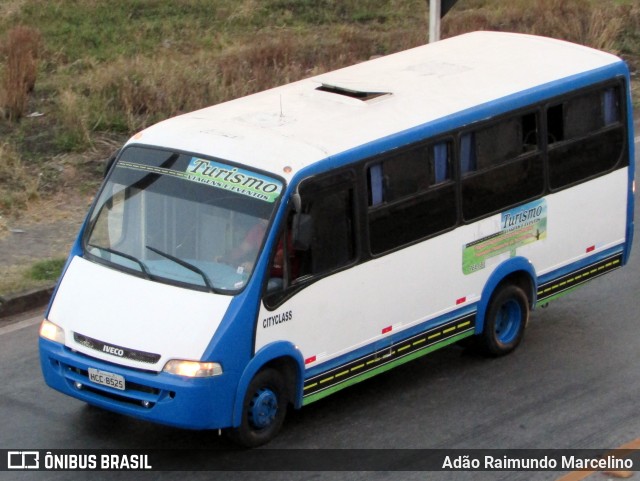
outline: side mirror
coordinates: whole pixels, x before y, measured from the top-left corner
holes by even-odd
[[[106,178],[106,177],[114,163],[120,151],[121,150],[118,150],[112,154],[108,160],[105,166],[105,168],[103,174],[103,179]]]
[[[292,230],[293,249],[301,251],[306,251],[310,249],[313,233],[313,220],[309,214],[297,213],[293,215]]]

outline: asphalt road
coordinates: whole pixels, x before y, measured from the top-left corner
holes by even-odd
[[[511,355],[497,359],[486,359],[454,345],[364,382],[290,414],[279,437],[267,447],[284,449],[301,448],[419,448],[512,448],[535,449],[576,448],[615,448],[640,437],[640,321],[637,304],[640,287],[640,233],[636,226],[634,251],[629,266],[592,282],[545,308],[534,311],[522,345]],[[229,446],[226,441],[212,432],[192,432],[149,424],[92,408],[47,388],[41,377],[37,346],[38,315],[17,323],[0,325],[0,449],[155,448],[209,449]],[[428,473],[424,472],[261,472],[261,479],[417,479],[456,479],[554,480],[563,474],[559,472]],[[53,479],[86,478],[86,473],[40,473],[0,472],[0,479]],[[256,472],[192,473],[188,476],[193,479],[256,479]],[[184,474],[174,472],[136,474],[136,479],[182,479]],[[91,473],[91,479],[129,479],[131,473]],[[636,200],[636,212],[640,212],[640,203]]]

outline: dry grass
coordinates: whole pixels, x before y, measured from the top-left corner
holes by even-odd
[[[38,170],[30,169],[24,164],[19,155],[8,143],[0,144],[0,214],[7,216],[16,216],[25,208],[28,202],[38,198],[39,179]]]
[[[61,92],[57,100],[59,126],[63,133],[58,137],[58,141],[65,150],[85,150],[92,145],[92,140],[90,130],[88,125],[89,119],[89,110],[87,106],[87,99],[77,94],[71,90],[68,89]]]
[[[74,88],[87,98],[85,104],[91,113],[85,131],[115,130],[126,133],[131,133],[162,119],[272,87],[380,55],[412,47],[425,42],[427,29],[382,28],[350,24],[339,26],[316,26],[312,31],[293,28],[264,28],[249,37],[240,38],[218,49],[198,49],[164,48],[152,55],[122,56],[111,62],[94,65],[81,76]],[[640,8],[622,4],[601,4],[583,0],[542,0],[535,2],[520,0],[509,2],[470,0],[456,6],[443,21],[443,37],[474,30],[492,30],[515,31],[555,37],[618,53],[622,33],[633,28],[632,21],[640,22]],[[240,2],[229,18],[229,22],[252,19],[261,5],[253,0]],[[415,25],[415,18],[408,23]]]
[[[19,13],[23,6],[26,2],[26,0],[11,0],[13,1],[8,1],[0,3],[0,18],[5,18],[9,19]]]
[[[18,26],[10,30],[7,34],[0,51],[6,59],[6,63],[2,80],[2,95],[0,100],[4,111],[4,116],[12,120],[19,120],[24,114],[29,93],[34,89],[36,80],[39,53],[41,42],[40,33],[35,29],[22,26]]]
[[[186,54],[175,51],[152,57],[121,58],[108,64],[94,68],[81,78],[79,90],[87,93],[93,112],[100,113],[89,121],[97,130],[123,126],[125,131],[133,132],[161,119],[256,92],[370,58],[372,56],[412,47],[424,41],[424,31],[375,33],[363,28],[345,27],[324,35],[321,31],[312,36],[286,29],[262,32],[247,41],[229,47],[222,53],[200,50],[193,54]]]
[[[496,2],[488,2],[475,8],[461,9],[448,17],[443,23],[443,38],[475,30],[491,30],[519,32],[554,37],[608,51],[615,52],[626,23],[635,16],[637,19],[640,14],[632,5],[616,5],[609,2],[591,2],[587,0],[541,0],[534,2],[522,0],[515,0],[510,2],[502,2],[503,6],[498,7]]]

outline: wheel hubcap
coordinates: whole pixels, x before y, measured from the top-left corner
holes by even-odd
[[[264,428],[272,424],[276,416],[278,409],[278,404],[277,397],[274,392],[267,388],[263,388],[256,393],[249,413],[251,422],[256,428]]]
[[[512,341],[516,338],[522,319],[522,314],[519,303],[514,300],[510,300],[501,306],[497,313],[495,323],[495,331],[497,339],[502,343],[508,343]]]

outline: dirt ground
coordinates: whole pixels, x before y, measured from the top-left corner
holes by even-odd
[[[9,267],[30,264],[39,260],[66,257],[78,233],[91,202],[91,197],[83,197],[77,194],[69,193],[61,193],[45,202],[37,202],[30,206],[24,214],[19,219],[11,220],[3,220],[4,228],[0,230],[0,272]]]

